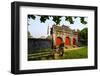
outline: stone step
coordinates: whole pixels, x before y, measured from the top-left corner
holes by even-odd
[[[77,45],[73,45],[73,48],[77,48],[78,46]]]
[[[73,48],[73,46],[65,46],[66,50],[67,49]]]

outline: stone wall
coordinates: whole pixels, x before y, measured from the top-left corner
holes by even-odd
[[[49,49],[47,48],[51,49],[52,45],[52,41],[48,39],[39,39],[29,38],[28,41],[28,51],[29,55],[31,53],[36,53],[46,51],[41,49]]]

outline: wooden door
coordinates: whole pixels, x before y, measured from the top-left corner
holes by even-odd
[[[62,43],[62,39],[59,37],[57,37],[56,40],[56,45],[58,46]]]
[[[66,45],[70,45],[70,38],[68,37],[66,37],[65,42]]]
[[[77,39],[73,38],[73,45],[76,45],[76,40]]]

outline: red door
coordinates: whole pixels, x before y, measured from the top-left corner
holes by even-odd
[[[70,45],[70,38],[68,37],[66,37],[65,42],[66,45]]]
[[[76,40],[77,39],[73,38],[73,45],[76,45]]]
[[[59,37],[57,37],[56,40],[56,45],[58,45],[58,46],[62,43],[62,39]]]

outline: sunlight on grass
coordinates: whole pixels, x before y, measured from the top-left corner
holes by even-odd
[[[60,58],[62,59],[73,59],[84,58],[88,58],[88,50],[87,52],[88,48],[86,46],[85,47],[78,49],[69,50],[68,52],[68,50],[64,53],[63,57]]]

